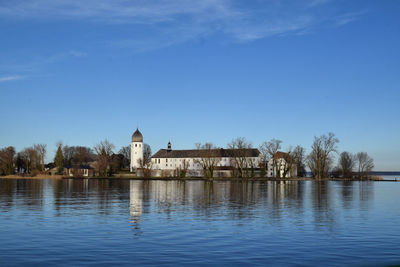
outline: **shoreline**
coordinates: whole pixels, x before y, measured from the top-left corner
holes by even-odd
[[[8,176],[0,176],[0,179],[16,179],[39,180],[51,179],[58,180],[84,180],[88,179],[99,180],[147,180],[152,181],[156,180],[165,181],[277,181],[281,182],[292,181],[313,181],[317,182],[326,181],[344,181],[348,182],[363,181],[393,182],[400,182],[400,178],[394,177],[393,179],[389,179],[385,180],[380,177],[372,177],[369,179],[357,179],[339,178],[335,178],[315,179],[310,177],[282,178],[275,178],[263,177],[249,178],[227,177],[220,178],[220,177],[211,178],[197,177],[178,178],[176,177],[152,177],[148,178],[140,177],[73,177],[57,175],[42,175],[33,177],[27,176],[10,175]]]

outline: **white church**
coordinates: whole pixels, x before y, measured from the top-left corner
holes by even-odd
[[[154,154],[151,158],[152,172],[154,176],[173,176],[175,171],[178,169],[187,168],[188,176],[193,177],[198,177],[203,176],[203,171],[202,167],[199,163],[204,155],[208,151],[199,149],[177,150],[173,150],[170,142],[168,142],[167,149],[161,149]],[[228,177],[232,175],[233,166],[235,165],[235,158],[232,156],[236,154],[234,149],[227,149],[220,148],[216,149],[213,149],[212,154],[217,160],[216,167],[214,173],[214,177]],[[135,172],[141,168],[140,162],[143,161],[143,135],[138,129],[132,134],[131,149],[131,154],[130,171]],[[259,149],[253,148],[243,150],[242,152],[248,164],[258,169],[261,161]],[[276,177],[271,158],[266,167],[266,177]],[[274,159],[279,161],[281,166],[280,175],[282,177],[284,166],[283,152],[279,152]],[[297,175],[297,170],[293,170],[292,172],[287,174],[287,176],[293,176]]]

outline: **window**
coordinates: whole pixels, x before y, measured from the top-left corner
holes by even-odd
[[[137,147],[137,144],[135,144],[135,147]]]
[[[139,144],[139,147],[141,147],[141,144]]]
[[[158,159],[158,163],[160,164],[160,159]]]
[[[166,162],[168,162],[168,159],[166,159]]]

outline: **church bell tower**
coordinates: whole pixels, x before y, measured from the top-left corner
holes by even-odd
[[[132,135],[131,148],[131,155],[130,170],[131,172],[135,172],[137,168],[141,167],[139,161],[143,161],[143,137],[141,133],[137,128],[136,130]]]

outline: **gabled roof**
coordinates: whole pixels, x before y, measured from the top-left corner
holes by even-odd
[[[166,149],[161,149],[151,157],[154,158],[192,158],[215,157],[234,157],[239,155],[247,157],[258,157],[260,153],[258,149],[227,149],[219,148],[221,149],[203,150],[194,149],[190,150],[173,150],[169,151]]]
[[[289,153],[278,151],[277,151],[274,156],[274,159],[282,159],[280,158],[286,159],[290,156],[291,157],[293,157],[288,154]]]
[[[279,151],[278,151],[274,154],[274,158],[277,159],[286,157],[287,153]]]

